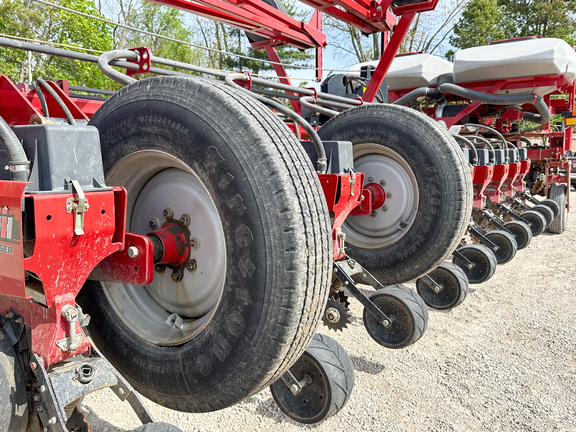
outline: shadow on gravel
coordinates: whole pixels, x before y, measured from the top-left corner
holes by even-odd
[[[385,365],[378,362],[371,361],[361,357],[353,356],[349,356],[352,362],[355,370],[369,374],[376,375],[380,373],[385,369]]]
[[[81,411],[89,425],[91,431],[106,432],[127,432],[127,429],[120,428],[102,419],[92,410],[84,405],[80,406]],[[135,423],[133,428],[135,428],[141,425],[139,423]]]

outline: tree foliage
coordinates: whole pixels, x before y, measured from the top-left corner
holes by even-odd
[[[29,0],[4,0],[0,5],[0,14],[3,18],[0,22],[0,32],[8,35],[91,49],[101,51],[113,49],[113,39],[110,29],[104,24],[73,13],[60,10],[56,12],[45,6]],[[20,82],[41,77],[47,79],[68,79],[72,84],[93,87],[105,87],[109,80],[102,75],[94,64],[79,62],[64,58],[9,49],[0,49],[0,71],[15,81]],[[59,4],[89,14],[98,14],[90,0],[59,0]]]

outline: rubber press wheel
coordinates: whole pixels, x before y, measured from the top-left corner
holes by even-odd
[[[494,252],[498,264],[503,264],[508,262],[512,260],[516,254],[518,249],[517,243],[512,234],[502,230],[495,230],[489,232],[485,235],[491,242],[498,246],[498,250]]]
[[[144,79],[115,93],[98,111],[90,122],[99,129],[107,185],[122,185],[128,190],[127,230],[144,235],[152,230],[150,222],[166,220],[163,211],[169,207],[175,220],[189,214],[189,229],[194,245],[190,257],[196,261],[193,271],[185,268],[181,281],[173,281],[171,269],[156,268],[153,282],[147,286],[113,283],[89,283],[82,291],[81,305],[92,316],[91,333],[98,347],[140,393],[158,403],[181,411],[202,412],[225,408],[257,392],[276,380],[301,356],[313,336],[326,304],[331,274],[331,236],[327,209],[318,179],[302,146],[275,114],[250,97],[217,82],[181,77]]]
[[[564,232],[566,228],[567,216],[567,210],[566,206],[567,196],[567,186],[564,184],[555,183],[550,185],[549,192],[549,197],[557,203],[559,208],[559,212],[557,215],[549,225],[548,230],[549,232],[559,234]]]
[[[532,233],[534,237],[542,233],[546,227],[546,220],[544,216],[540,213],[536,211],[532,210],[528,210],[521,213],[522,218],[523,218],[529,222]]]
[[[472,263],[472,268],[468,268],[468,263],[464,262],[456,255],[453,258],[453,263],[459,266],[464,272],[470,284],[479,284],[488,280],[494,275],[497,264],[496,256],[492,250],[486,246],[481,244],[469,244],[461,247],[458,250],[466,259]]]
[[[554,211],[548,206],[540,204],[532,208],[531,210],[536,211],[542,214],[545,218],[546,222],[546,226],[547,226],[551,223],[555,216],[554,215]]]
[[[379,344],[385,347],[394,349],[403,348],[412,344],[419,340],[427,328],[428,316],[428,311],[421,297],[407,287],[396,285],[383,288],[373,293],[370,297],[371,301],[387,316],[392,320],[391,324],[387,326],[382,325],[366,307],[363,313],[364,325],[370,336]]]
[[[505,223],[504,226],[506,229],[512,233],[518,245],[519,250],[524,248],[528,246],[531,241],[533,236],[532,231],[529,225],[522,221],[518,220],[513,220]]]
[[[428,306],[434,309],[441,310],[446,310],[451,309],[461,304],[466,297],[468,290],[468,280],[463,270],[455,264],[449,262],[445,262],[426,275],[416,281],[417,292]],[[435,292],[433,282],[434,282],[442,288],[439,292]]]
[[[334,117],[321,127],[319,134],[322,139],[329,140],[351,141],[354,146],[354,168],[365,174],[365,182],[378,184],[384,191],[386,198],[383,206],[374,210],[371,215],[348,217],[343,227],[346,234],[347,253],[355,258],[386,286],[418,278],[436,267],[451,255],[465,233],[472,209],[472,187],[470,173],[460,147],[444,128],[426,116],[409,108],[384,104],[360,106],[346,111]]]
[[[276,403],[285,414],[297,422],[309,424],[321,422],[339,412],[347,403],[353,390],[354,380],[354,372],[352,363],[347,353],[333,338],[317,333],[301,358],[289,370],[297,380],[303,384],[303,389],[295,396],[281,378],[270,386],[272,395]]]
[[[557,217],[560,212],[560,207],[557,201],[556,201],[552,199],[546,199],[542,201],[541,200],[541,205],[547,206],[551,208],[552,209],[554,214],[554,218]]]

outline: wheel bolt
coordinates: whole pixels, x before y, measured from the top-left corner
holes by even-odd
[[[388,192],[386,195],[387,198],[391,198],[392,196],[391,192]]]
[[[380,183],[381,186],[385,186],[386,184],[387,183],[383,180],[381,180]]]
[[[376,217],[376,211],[372,211],[370,215],[373,217]]]
[[[195,236],[196,237],[192,237],[190,241],[190,246],[195,249],[198,249],[200,246],[200,240],[199,238]]]
[[[158,229],[158,228],[160,225],[160,223],[158,219],[156,218],[152,218],[149,223],[149,227],[154,230]]]
[[[163,265],[158,264],[158,265],[155,266],[155,271],[159,273],[164,273],[165,269],[167,268]]]
[[[191,222],[191,218],[190,215],[186,214],[185,214],[181,216],[180,221],[185,227],[187,227],[189,226]]]
[[[183,274],[181,269],[180,268],[172,271],[171,277],[174,282],[180,282],[183,278]]]
[[[195,259],[192,259],[186,263],[186,269],[190,272],[192,273],[196,271],[197,267],[197,264]]]
[[[173,210],[169,207],[168,207],[164,209],[163,214],[166,218],[167,219],[169,220],[173,218],[174,214]]]
[[[369,176],[367,180],[369,181],[367,182],[372,182],[373,181],[373,177],[371,176],[370,177]]]
[[[384,212],[388,211],[388,206],[384,205],[383,204],[382,209]]]

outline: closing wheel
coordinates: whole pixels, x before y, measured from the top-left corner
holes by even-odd
[[[302,388],[297,394],[293,394],[289,386],[281,379],[273,383],[270,387],[272,395],[276,403],[285,414],[297,422],[310,424],[322,421],[336,414],[345,406],[349,399],[354,386],[354,372],[352,363],[347,353],[333,338],[320,334],[316,334],[305,352],[290,369],[291,374],[300,384]]]
[[[531,210],[536,211],[540,213],[544,216],[546,221],[546,225],[548,225],[551,223],[555,216],[554,217],[554,212],[549,206],[541,205],[541,204],[532,208]]]
[[[558,214],[548,226],[548,232],[559,234],[564,232],[566,228],[567,216],[567,210],[566,206],[567,198],[567,186],[564,184],[555,183],[550,186],[549,191],[549,195],[550,199],[557,203],[560,210]]]
[[[544,205],[549,207],[553,210],[554,214],[554,217],[557,217],[560,212],[560,207],[557,201],[556,201],[552,199],[546,199],[542,201],[541,200],[541,205]]]
[[[501,230],[495,230],[489,232],[485,235],[491,242],[498,246],[498,250],[494,252],[498,264],[503,264],[508,262],[513,259],[516,254],[518,247],[517,243],[512,234]]]
[[[496,256],[492,250],[486,246],[481,244],[469,244],[461,247],[458,250],[466,259],[472,263],[472,268],[468,268],[468,263],[462,261],[459,257],[455,256],[453,258],[453,262],[463,270],[470,284],[477,284],[482,283],[488,280],[494,275],[497,264]]]
[[[450,262],[445,262],[420,279],[417,279],[416,284],[418,293],[429,307],[440,310],[452,309],[462,303],[466,297],[468,289],[468,281],[466,275],[462,269],[456,265]],[[437,293],[435,289],[436,284],[441,288]]]
[[[379,289],[369,297],[372,301],[392,322],[386,327],[376,319],[368,309],[364,309],[363,316],[364,325],[370,336],[379,344],[388,348],[402,348],[410,345],[419,340],[427,328],[428,316],[428,311],[421,297],[407,287],[396,285]]]
[[[418,112],[405,107],[382,104],[361,106],[346,111],[331,119],[320,128],[319,133],[322,139],[350,141],[354,144],[354,164],[356,170],[365,173],[366,183],[375,183],[381,186],[386,196],[384,204],[370,215],[348,217],[343,227],[348,247],[347,252],[357,260],[386,286],[415,279],[435,268],[451,255],[465,233],[472,209],[472,189],[470,173],[460,148],[453,138],[436,122]]]
[[[504,226],[505,228],[512,233],[518,245],[519,250],[524,248],[528,246],[531,241],[533,236],[532,231],[529,225],[522,221],[518,220],[513,220],[505,223]]]
[[[120,90],[103,105],[90,122],[100,130],[107,185],[123,185],[128,190],[127,230],[144,235],[165,219],[164,209],[176,219],[188,214],[188,227],[193,244],[190,258],[196,264],[183,270],[183,278],[173,278],[170,268],[156,267],[153,282],[146,286],[106,283],[88,283],[79,301],[93,318],[90,331],[98,347],[140,393],[160,404],[181,411],[203,412],[225,408],[261,390],[279,377],[305,350],[325,309],[331,276],[331,249],[329,219],[317,176],[300,143],[271,111],[248,96],[215,82],[199,79],[172,77],[146,79]]]
[[[522,218],[523,218],[529,222],[532,233],[534,237],[542,233],[546,227],[546,220],[544,216],[540,213],[536,211],[532,210],[528,210],[521,213]]]
[[[0,385],[0,432],[24,432],[27,428],[29,412],[28,407],[28,400],[25,380],[21,369],[20,364],[9,338],[0,327],[0,381],[3,385]]]

